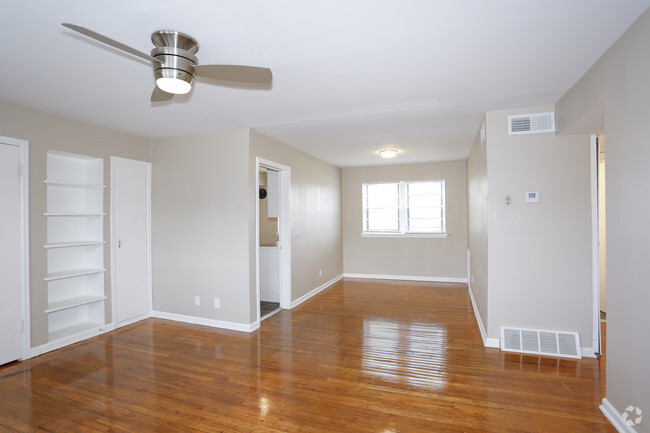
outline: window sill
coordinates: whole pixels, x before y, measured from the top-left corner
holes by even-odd
[[[410,234],[398,233],[361,233],[361,238],[447,238],[451,237],[451,233],[414,233]]]

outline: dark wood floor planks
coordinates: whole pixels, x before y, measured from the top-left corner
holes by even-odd
[[[465,285],[457,284],[359,280],[345,279],[293,310],[284,310],[265,320],[259,330],[250,334],[153,319],[145,320],[81,343],[23,362],[0,367],[0,431],[104,432],[482,432],[615,432],[597,408],[604,393],[604,358],[576,360],[510,354],[483,347]]]
[[[280,306],[279,302],[275,302],[261,301],[260,304],[260,317],[263,317],[270,313],[275,311],[279,309],[281,307]]]

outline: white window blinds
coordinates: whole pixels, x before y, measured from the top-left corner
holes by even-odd
[[[431,180],[431,181],[374,183],[363,183],[362,188],[363,216],[363,234],[434,234],[445,233],[446,229],[445,218],[445,180]]]

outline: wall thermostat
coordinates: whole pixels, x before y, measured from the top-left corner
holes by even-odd
[[[539,203],[539,192],[525,192],[525,200],[524,198],[525,203]]]

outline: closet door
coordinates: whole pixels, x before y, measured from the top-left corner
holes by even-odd
[[[111,190],[112,198],[113,244],[114,257],[113,270],[115,293],[115,322],[117,327],[148,317],[151,311],[150,272],[151,267],[150,260],[150,163],[120,158],[112,157],[112,186]]]
[[[20,151],[18,146],[0,143],[0,200],[1,204],[0,209],[0,300],[0,361],[0,365],[19,359],[22,355],[21,310],[20,252],[20,198],[19,165]]]

